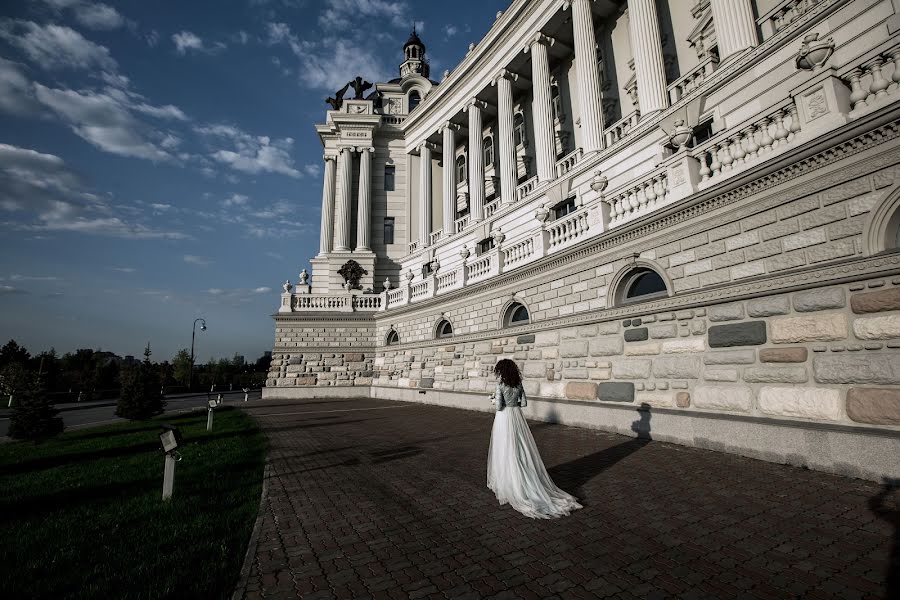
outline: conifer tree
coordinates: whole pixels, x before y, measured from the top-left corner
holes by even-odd
[[[12,383],[11,388],[14,395],[13,407],[8,432],[9,436],[15,439],[36,441],[57,435],[63,431],[64,427],[62,419],[57,416],[58,412],[49,401],[38,376],[32,373],[21,371]]]
[[[151,350],[148,344],[144,352],[144,360],[140,364],[127,368],[121,377],[122,384],[120,396],[115,415],[132,420],[145,420],[162,413],[166,404],[160,393],[160,383],[158,374],[150,361]]]

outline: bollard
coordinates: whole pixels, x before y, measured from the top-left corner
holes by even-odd
[[[207,427],[207,431],[212,431],[213,423],[213,409],[209,408],[208,411]]]
[[[164,479],[162,496],[163,500],[167,500],[172,497],[174,480],[175,467],[177,460],[173,454],[168,452],[165,456]]]
[[[13,404],[13,394],[10,394],[9,397],[8,404],[8,408],[11,408]]]
[[[244,402],[247,402],[249,397],[249,391],[247,388],[243,388],[244,394]]]

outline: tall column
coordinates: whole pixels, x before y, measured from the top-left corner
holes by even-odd
[[[666,108],[667,102],[666,77],[655,0],[628,0],[630,42],[634,60],[640,113],[644,116]]]
[[[468,159],[470,222],[477,222],[483,220],[483,209],[485,196],[484,177],[484,160],[482,146],[483,141],[482,110],[486,107],[483,102],[474,99],[466,106],[469,122],[469,146]]]
[[[710,0],[711,7],[718,45],[720,57],[722,61],[739,52],[758,44],[757,38],[756,25],[750,0]]]
[[[420,176],[419,180],[420,186],[419,237],[419,248],[430,246],[431,221],[432,217],[432,195],[431,158],[432,146],[426,142],[420,146]]]
[[[602,117],[596,43],[591,6],[592,0],[572,0],[572,13],[575,53],[575,59],[577,67],[578,92],[580,115],[582,146],[585,153],[601,150],[603,146],[602,125]]]
[[[498,98],[498,150],[499,154],[500,198],[503,205],[512,204],[515,199],[515,190],[517,182],[517,169],[515,153],[513,103],[512,82],[517,79],[517,75],[503,69],[493,83],[497,86]]]
[[[371,178],[370,174],[371,158],[375,148],[371,147],[367,148],[363,147],[358,149],[360,153],[359,187],[358,200],[357,231],[357,242],[355,252],[371,252],[370,244],[371,218]]]
[[[341,201],[338,207],[336,236],[334,251],[343,252],[349,251],[348,240],[351,223],[350,223],[352,200],[352,181],[353,149],[349,148],[342,148],[340,156],[341,184]]]
[[[443,210],[443,237],[448,237],[454,234],[455,220],[457,208],[456,199],[455,146],[455,132],[458,126],[447,121],[443,127]]]
[[[553,126],[551,117],[552,113],[551,85],[548,52],[548,47],[553,44],[553,40],[539,33],[531,43],[528,49],[531,54],[533,89],[533,98],[532,113],[538,178],[540,182],[553,180],[556,176],[555,165],[556,156]]]
[[[325,165],[324,184],[323,189],[321,215],[320,244],[320,249],[319,254],[322,255],[331,252],[333,239],[333,226],[335,206],[335,165],[336,157],[324,155]]]

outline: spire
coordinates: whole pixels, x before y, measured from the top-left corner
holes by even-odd
[[[425,57],[426,47],[417,34],[415,21],[413,22],[412,31],[409,38],[403,47],[405,61],[400,66],[401,79],[412,75],[420,75],[427,78],[430,73],[430,68],[427,60]]]

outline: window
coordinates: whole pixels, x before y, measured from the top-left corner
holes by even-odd
[[[456,158],[456,175],[457,183],[462,183],[466,181],[466,158],[463,154]]]
[[[713,121],[712,117],[700,123],[694,129],[692,145],[696,146],[711,138],[713,134],[712,127]]]
[[[384,191],[395,191],[395,170],[396,170],[394,165],[386,165],[384,173]]]
[[[551,210],[553,220],[561,218],[575,211],[576,209],[575,198],[569,198],[554,206]]]
[[[388,346],[398,345],[400,342],[398,332],[392,329],[387,333],[386,344]]]
[[[489,136],[483,139],[483,148],[484,166],[488,167],[493,165],[494,156],[493,149],[493,138]]]
[[[508,307],[504,316],[504,327],[509,327],[523,325],[529,323],[529,314],[525,306],[518,302],[514,302]]]
[[[384,244],[394,244],[395,217],[385,217],[384,220]]]
[[[432,274],[433,270],[432,264],[430,261],[425,263],[422,266],[422,277],[424,278]]]
[[[448,320],[444,319],[439,322],[436,328],[436,338],[447,338],[452,337],[453,333],[452,326]]]
[[[411,112],[418,106],[421,101],[421,97],[418,91],[414,90],[409,93],[408,100],[408,111]]]
[[[489,237],[476,244],[476,255],[479,256],[489,251],[495,247],[494,239],[491,237]]]
[[[643,301],[667,296],[668,292],[665,282],[659,273],[649,268],[641,267],[633,270],[624,276],[617,291],[616,297],[619,304],[624,304]]]
[[[550,87],[551,93],[551,97],[552,115],[553,119],[558,121],[562,120],[562,107],[560,91],[558,85],[555,84]]]
[[[522,147],[526,145],[526,133],[524,116],[521,112],[515,113],[514,122],[514,133],[515,145],[518,147]]]

